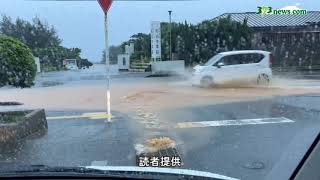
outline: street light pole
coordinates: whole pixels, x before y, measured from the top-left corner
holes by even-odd
[[[104,16],[105,33],[105,56],[106,60],[107,78],[107,108],[108,122],[111,122],[111,103],[110,86],[110,64],[109,53],[108,36],[108,18],[107,13],[104,13],[105,18]]]
[[[171,10],[167,11],[169,12],[169,35],[170,33],[169,38],[169,48],[170,60],[172,60],[172,25],[171,20],[172,22],[171,18],[172,12]]]
[[[98,0],[98,2],[102,9],[104,13],[104,17],[105,35],[105,55],[106,61],[107,79],[107,122],[111,123],[111,104],[110,85],[110,67],[109,54],[108,35],[108,11],[111,6],[113,0]]]

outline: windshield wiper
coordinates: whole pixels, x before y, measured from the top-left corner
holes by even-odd
[[[120,173],[104,171],[96,169],[92,169],[84,167],[52,167],[44,165],[31,165],[29,166],[7,166],[4,168],[0,168],[0,177],[9,177],[30,176],[79,176],[94,177],[101,176],[101,175],[106,178],[126,178],[123,173]]]
[[[237,180],[237,179],[213,173],[205,172],[191,170],[168,168],[135,167],[127,166],[98,166],[76,167],[53,167],[42,165],[32,165],[30,166],[17,166],[13,167],[7,166],[4,168],[0,169],[0,177],[18,177],[22,176],[41,177],[46,176],[62,177],[100,177],[114,179],[177,179],[206,179],[229,180]]]

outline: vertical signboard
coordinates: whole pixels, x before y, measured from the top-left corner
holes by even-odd
[[[154,61],[161,60],[161,25],[159,21],[155,21],[151,22],[151,57],[153,60]]]

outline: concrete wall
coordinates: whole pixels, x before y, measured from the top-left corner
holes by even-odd
[[[35,133],[40,133],[42,134],[47,132],[48,127],[45,112],[42,108],[38,110],[33,110],[23,117],[23,120],[19,121],[16,123],[12,123],[0,124],[0,145],[18,142],[28,136]],[[0,114],[14,114],[15,112],[13,111],[11,112],[0,112]]]
[[[152,73],[166,73],[179,74],[183,74],[185,71],[185,61],[183,60],[175,60],[173,61],[161,61],[153,62],[152,65]]]

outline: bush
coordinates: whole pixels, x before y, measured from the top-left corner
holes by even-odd
[[[88,62],[88,59],[80,59],[76,62],[79,63],[77,65],[81,70],[83,67],[88,68],[91,66],[93,66],[93,62],[92,64],[89,60]]]
[[[0,35],[0,87],[6,85],[10,85],[23,88],[32,86],[35,78],[36,72],[36,67],[31,50],[25,45],[19,41],[10,37]]]

